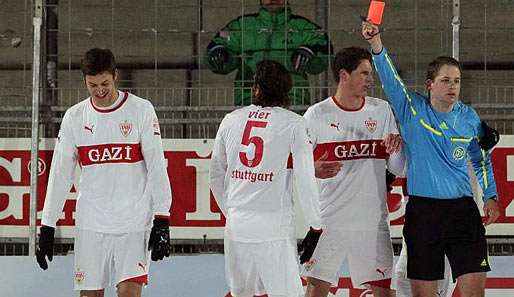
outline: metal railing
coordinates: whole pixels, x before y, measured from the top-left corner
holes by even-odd
[[[159,117],[162,131],[164,138],[214,138],[218,126],[225,114],[237,108],[233,103],[234,89],[230,87],[186,87],[182,88],[130,88],[124,89],[134,94],[147,99],[153,103]],[[503,134],[514,134],[514,86],[470,86],[463,89],[461,98],[476,109],[481,117]],[[30,137],[31,121],[31,109],[28,90],[21,89],[16,93],[2,92],[0,96],[0,137]],[[56,89],[58,104],[54,106],[41,106],[41,115],[42,130],[47,131],[51,125],[58,126],[65,111],[72,105],[77,103],[87,97],[87,91],[82,88],[67,89],[67,88]],[[327,94],[335,94],[335,87],[309,87],[295,90],[307,94],[304,104],[290,106],[291,110],[301,114],[311,105],[326,98]],[[370,96],[384,98],[383,89],[376,87],[370,91]],[[421,89],[414,85],[412,89]],[[47,137],[55,137],[55,134]]]

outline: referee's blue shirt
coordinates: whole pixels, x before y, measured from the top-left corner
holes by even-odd
[[[442,113],[437,111],[431,106],[429,98],[418,93],[410,91],[399,76],[385,48],[378,54],[373,53],[374,64],[383,86],[385,93],[395,112],[403,139],[407,163],[407,186],[409,195],[421,196],[439,199],[452,199],[467,196],[473,196],[467,164],[467,159],[471,160],[479,183],[484,193],[483,200],[485,201],[497,195],[496,187],[489,152],[482,150],[478,144],[478,138],[480,131],[480,118],[474,109],[459,101],[456,102],[452,111],[448,113]]]

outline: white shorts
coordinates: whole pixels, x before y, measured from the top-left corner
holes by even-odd
[[[143,232],[112,234],[102,233],[77,229],[75,239],[75,256],[74,279],[74,290],[98,290],[103,289],[111,285],[116,285],[123,281],[131,279],[136,282],[147,283],[148,279],[149,258],[148,243],[150,231]]]
[[[347,260],[352,284],[355,288],[359,287],[365,289],[369,288],[368,282],[373,281],[392,279],[393,257],[393,253],[389,230],[383,231],[354,231],[331,229],[328,227],[323,231],[318,244],[310,261],[304,264],[302,271],[302,276],[307,277],[311,277],[328,282],[335,286],[337,283],[337,274],[346,258]]]
[[[396,297],[413,297],[412,293],[409,279],[407,279],[407,257],[406,248],[404,248],[403,247],[399,257],[394,270],[392,282],[392,288],[396,290]],[[451,297],[456,286],[452,281],[451,269],[447,258],[445,255],[445,269],[444,280],[437,280],[437,287],[438,297]],[[402,244],[405,247],[405,243]]]
[[[260,243],[244,243],[225,239],[224,243],[225,257],[225,268],[227,284],[233,297],[251,297],[266,294],[271,297],[294,297],[303,296],[304,293],[299,273],[299,266],[297,258],[297,254],[296,241],[287,239]]]

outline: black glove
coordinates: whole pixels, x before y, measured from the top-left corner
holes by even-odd
[[[208,51],[208,55],[209,63],[213,68],[213,70],[218,71],[224,70],[223,69],[224,65],[228,61],[230,57],[230,53],[228,51],[224,46],[220,45],[216,45]]]
[[[386,170],[386,180],[387,192],[389,192],[393,189],[392,185],[394,182],[396,178],[396,176],[388,170]]]
[[[482,149],[487,151],[488,150],[492,149],[499,141],[500,137],[500,135],[497,130],[494,129],[487,125],[485,121],[481,121],[481,131],[479,140],[479,144]]]
[[[310,229],[300,245],[299,250],[301,252],[300,259],[300,264],[302,264],[310,260],[319,240],[320,237],[322,233],[322,229],[318,230],[314,230],[311,226]]]
[[[39,245],[36,251],[36,259],[40,267],[44,270],[48,269],[48,264],[45,258],[46,255],[49,261],[52,261],[53,257],[54,236],[55,230],[53,227],[41,226],[40,231]]]
[[[151,250],[151,257],[152,261],[156,261],[164,259],[164,257],[169,257],[171,253],[171,245],[169,231],[169,220],[162,218],[154,218],[150,236],[148,249]]]
[[[310,61],[314,58],[315,54],[312,50],[306,47],[301,47],[297,49],[296,49],[294,53],[293,52],[292,61],[293,69],[297,72],[298,72],[302,73],[306,71],[306,67]]]

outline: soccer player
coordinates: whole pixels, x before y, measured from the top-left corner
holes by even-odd
[[[428,96],[410,91],[399,76],[387,52],[383,47],[377,26],[368,22],[362,22],[362,35],[371,45],[374,62],[385,92],[390,101],[399,122],[406,149],[407,169],[407,186],[409,193],[409,201],[406,207],[405,222],[403,233],[407,248],[407,276],[411,281],[413,296],[431,297],[436,294],[437,280],[442,279],[444,275],[444,255],[448,257],[452,271],[453,280],[457,279],[461,297],[484,296],[486,272],[490,270],[484,226],[477,206],[473,199],[467,164],[468,155],[471,161],[479,183],[483,190],[484,212],[486,216],[486,225],[493,223],[499,216],[496,188],[488,148],[480,138],[483,130],[479,117],[473,109],[459,101],[461,70],[459,62],[451,57],[437,57],[428,66],[426,80]]]
[[[263,60],[257,64],[254,80],[253,92],[255,99],[254,104],[234,111],[226,115],[219,127],[213,148],[210,171],[210,186],[216,200],[226,218],[224,242],[226,279],[233,297],[250,297],[258,295],[297,297],[303,295],[303,288],[300,280],[296,246],[293,202],[292,195],[294,178],[300,205],[310,229],[302,243],[303,253],[300,258],[302,262],[310,259],[321,232],[318,190],[315,180],[312,147],[307,133],[306,122],[301,116],[285,109],[292,83],[291,78],[286,68],[277,62],[269,60]]]
[[[337,273],[343,262],[347,259],[353,286],[371,289],[375,297],[391,296],[390,288],[393,263],[393,254],[390,236],[386,198],[386,167],[395,174],[399,174],[403,168],[403,160],[398,152],[401,142],[391,108],[386,101],[366,95],[374,83],[371,62],[371,55],[366,48],[350,47],[337,52],[332,67],[334,77],[337,83],[336,94],[310,107],[304,116],[308,121],[310,134],[315,147],[316,169],[320,190],[322,224],[325,228],[311,260],[304,263],[303,274],[307,279],[307,288],[306,297],[327,297],[331,284],[337,284]]]
[[[94,48],[86,52],[81,62],[81,68],[90,97],[69,108],[64,115],[54,151],[40,231],[39,247],[36,253],[37,261],[42,269],[48,269],[47,257],[51,262],[53,255],[53,246],[56,223],[61,214],[65,200],[72,184],[76,165],[79,164],[81,170],[76,209],[74,288],[80,291],[80,297],[104,297],[104,288],[111,284],[116,285],[118,297],[141,297],[142,286],[148,282],[149,249],[154,262],[170,255],[171,248],[169,234],[169,214],[171,202],[171,191],[165,163],[158,120],[154,108],[150,102],[127,92],[117,91],[115,84],[117,76],[115,60],[111,50]]]

